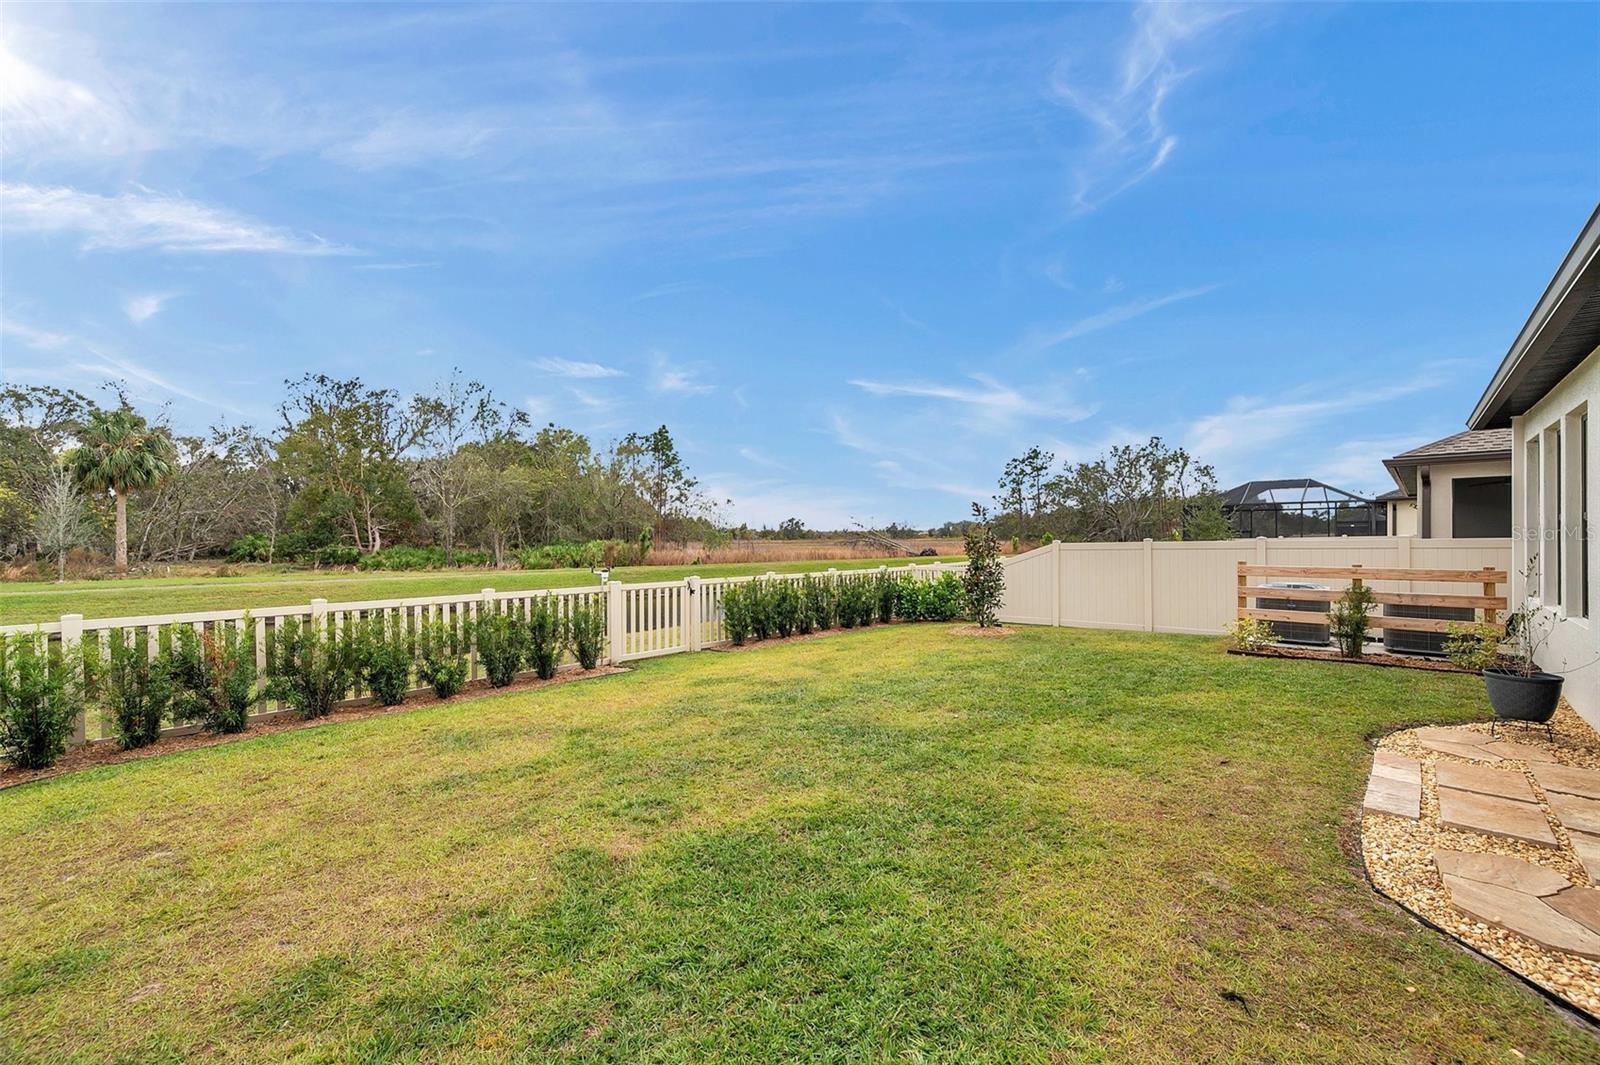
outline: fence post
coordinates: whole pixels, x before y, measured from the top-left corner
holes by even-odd
[[[1255,546],[1256,550],[1255,564],[1260,565],[1265,565],[1269,562],[1268,553],[1268,542],[1266,537],[1257,537]]]
[[[1154,618],[1154,592],[1153,542],[1152,538],[1144,538],[1143,543],[1143,556],[1145,591],[1144,600],[1144,614],[1145,630],[1153,633],[1155,629]]]
[[[685,640],[686,649],[690,652],[701,651],[703,619],[700,590],[701,578],[697,575],[691,575],[685,579],[687,600],[684,612]]]
[[[313,598],[310,602],[310,628],[320,633],[324,631],[324,620],[327,613],[328,601],[324,598]]]
[[[1062,577],[1063,552],[1061,540],[1053,541],[1052,562],[1050,569],[1052,582],[1053,627],[1061,627],[1063,614]]]
[[[1484,580],[1482,587],[1483,596],[1492,597],[1497,595],[1498,585],[1494,580]],[[1497,609],[1490,607],[1485,607],[1483,613],[1485,623],[1494,623],[1497,619]],[[1482,568],[1487,572],[1493,572],[1493,567],[1486,566]]]
[[[60,619],[60,633],[63,656],[63,667],[70,675],[75,668],[78,672],[79,683],[83,681],[83,665],[79,657],[81,649],[83,629],[83,615],[75,613],[62,615]],[[86,710],[81,708],[73,719],[71,745],[78,746],[86,743]]]
[[[607,602],[607,619],[609,654],[610,664],[615,665],[619,663],[626,650],[626,626],[624,588],[621,581],[609,581],[606,586]]]
[[[1246,571],[1247,563],[1240,561],[1236,564],[1237,580],[1237,599],[1236,618],[1241,620],[1245,618],[1249,607],[1248,578]]]

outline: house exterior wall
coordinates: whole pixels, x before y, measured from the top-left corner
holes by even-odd
[[[1600,504],[1600,457],[1596,451],[1600,422],[1589,428],[1587,482],[1583,476],[1582,419],[1589,411],[1600,412],[1600,351],[1598,347],[1529,411],[1513,420],[1513,605],[1528,597],[1550,609],[1555,621],[1537,658],[1544,669],[1565,675],[1564,693],[1575,709],[1592,724],[1600,728],[1600,631],[1592,617],[1600,608],[1600,551],[1584,567],[1584,490],[1592,508]],[[1527,579],[1531,559],[1537,571]],[[1587,584],[1587,612],[1583,601]]]
[[[1431,488],[1429,495],[1431,537],[1450,538],[1456,535],[1453,525],[1453,482],[1458,479],[1489,477],[1506,477],[1512,475],[1512,463],[1510,459],[1505,460],[1462,462],[1431,466]]]
[[[1411,499],[1389,502],[1388,536],[1417,536],[1419,532],[1419,517],[1417,503]]]

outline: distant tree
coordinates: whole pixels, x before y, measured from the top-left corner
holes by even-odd
[[[649,434],[630,433],[619,446],[620,455],[633,466],[641,492],[654,511],[657,530],[664,539],[670,531],[674,520],[685,517],[694,502],[698,481],[691,476],[677,451],[667,426],[662,425]]]
[[[323,519],[348,532],[356,546],[367,553],[382,550],[386,531],[416,515],[416,502],[403,463],[429,431],[430,407],[421,400],[406,401],[392,389],[369,388],[358,378],[340,380],[321,374],[309,374],[289,384],[289,395],[280,407],[284,428],[277,455],[299,492],[295,502],[298,520],[311,526]]]
[[[7,555],[27,550],[33,541],[33,503],[41,496],[59,468],[62,455],[69,449],[97,406],[81,393],[49,386],[15,385],[0,388],[0,554]]]
[[[1129,541],[1183,537],[1192,499],[1203,499],[1216,488],[1212,467],[1197,463],[1182,447],[1168,447],[1158,436],[1141,445],[1118,445],[1093,462],[1081,462],[1063,471],[1050,487],[1068,511],[1080,539],[1099,541]]]
[[[793,540],[804,539],[808,534],[806,526],[803,520],[797,517],[790,517],[780,522],[777,530],[779,538],[786,540]]]
[[[1042,511],[1050,484],[1050,473],[1055,460],[1054,454],[1033,446],[1022,455],[1007,461],[999,481],[999,493],[995,498],[1003,513],[1015,515],[1015,533],[1024,540],[1029,536],[1033,519]]]
[[[457,368],[435,394],[420,398],[417,408],[425,425],[420,441],[425,452],[414,467],[414,481],[423,496],[436,508],[446,565],[454,566],[458,520],[462,508],[473,501],[486,482],[479,469],[484,459],[480,449],[466,447],[470,443],[484,443],[501,433],[511,431],[527,422],[526,415],[501,405],[481,382],[464,380]]]
[[[129,494],[158,486],[174,472],[177,451],[166,429],[150,427],[144,418],[127,407],[109,411],[94,410],[78,435],[79,446],[69,455],[69,465],[80,486],[90,492],[112,492],[115,497],[115,567],[119,575],[127,572],[127,499]]]
[[[972,506],[973,522],[969,525],[965,538],[965,547],[968,563],[962,578],[969,606],[975,620],[980,627],[991,627],[999,624],[997,613],[1004,596],[1004,572],[1000,557],[1000,547],[989,519],[989,513],[982,505],[975,502]]]
[[[87,511],[86,503],[71,472],[64,466],[57,466],[35,506],[35,535],[41,552],[56,559],[59,583],[65,580],[67,555],[71,550],[87,543],[94,531],[94,524]]]

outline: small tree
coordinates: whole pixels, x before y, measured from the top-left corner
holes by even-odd
[[[1333,606],[1330,612],[1330,630],[1344,657],[1356,658],[1362,656],[1369,625],[1368,611],[1377,603],[1371,587],[1355,582]]]
[[[120,575],[127,572],[127,498],[130,493],[154,488],[172,475],[176,465],[176,449],[170,435],[163,429],[150,427],[144,418],[130,409],[123,408],[111,411],[94,411],[78,438],[80,444],[69,456],[68,460],[75,478],[84,489],[93,492],[113,492],[115,500],[115,570]]]
[[[44,486],[38,502],[34,524],[36,537],[42,554],[56,558],[59,582],[64,582],[67,556],[70,551],[87,543],[93,531],[93,525],[87,513],[84,499],[70,471],[63,466],[57,466]]]
[[[974,619],[980,627],[994,627],[1000,624],[996,615],[1004,595],[1004,577],[999,544],[989,520],[988,510],[975,502],[972,507],[974,522],[966,531],[965,548],[968,561],[963,581],[969,606]]]

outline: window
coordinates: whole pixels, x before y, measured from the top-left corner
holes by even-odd
[[[1579,415],[1579,464],[1580,556],[1581,590],[1580,594],[1581,616],[1588,617],[1590,589],[1589,570],[1589,556],[1588,485],[1589,481],[1588,458],[1587,410]]]
[[[1525,559],[1519,566],[1531,563],[1534,567],[1534,586],[1523,590],[1520,594],[1542,596],[1542,582],[1539,576],[1542,572],[1543,562],[1540,531],[1542,519],[1541,492],[1542,476],[1540,439],[1535,435],[1526,442],[1523,480],[1524,494],[1521,527],[1519,531],[1523,544]]]
[[[1580,408],[1567,415],[1564,426],[1567,451],[1562,483],[1566,524],[1560,531],[1566,570],[1563,591],[1568,615],[1580,617],[1588,617],[1588,498],[1587,415],[1586,408]]]

